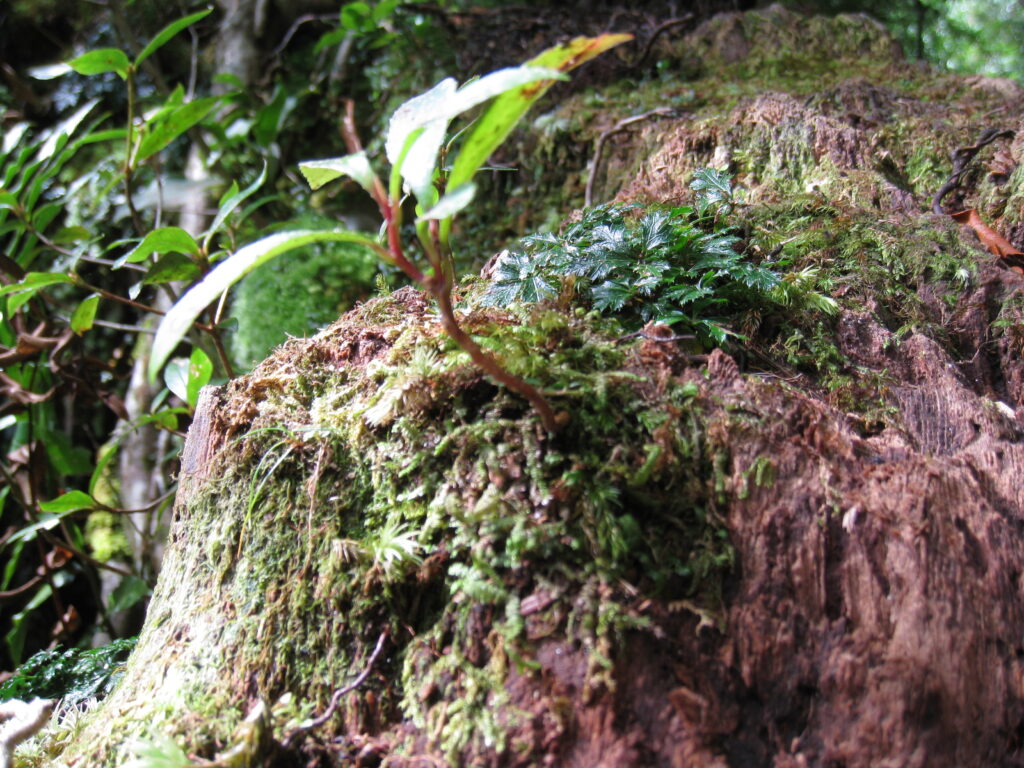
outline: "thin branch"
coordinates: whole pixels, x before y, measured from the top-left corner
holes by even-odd
[[[594,154],[590,164],[585,192],[585,198],[584,203],[585,207],[591,207],[593,203],[593,188],[598,172],[604,145],[611,136],[624,132],[631,126],[639,122],[656,117],[676,117],[680,116],[677,110],[671,107],[659,107],[640,114],[622,119],[611,128],[601,133],[595,144]]]
[[[42,537],[51,544],[62,547],[70,552],[77,557],[97,568],[101,568],[125,576],[134,576],[131,572],[126,569],[96,559],[75,547],[66,540],[62,540],[45,530],[40,531]]]
[[[446,332],[470,357],[476,366],[496,381],[527,399],[535,408],[548,432],[555,433],[563,426],[562,421],[555,414],[547,400],[538,389],[504,369],[497,360],[480,347],[461,327],[456,320],[451,301],[450,290],[443,290],[434,294],[438,302],[441,324]]]
[[[694,19],[694,13],[688,13],[681,17],[669,19],[663,22],[656,28],[648,39],[643,50],[632,66],[636,68],[641,66],[649,55],[655,43],[667,30],[688,22]]]
[[[286,736],[282,744],[285,749],[289,749],[299,736],[323,725],[335,714],[340,703],[341,698],[362,685],[369,676],[376,660],[381,652],[390,633],[385,629],[380,635],[373,651],[363,671],[350,683],[335,691],[327,708],[321,715],[306,723],[299,726]]]
[[[163,316],[165,312],[159,309],[127,298],[93,285],[83,280],[79,275],[75,274],[76,284],[83,288],[99,294],[105,298],[130,306],[136,309]]]
[[[977,143],[973,146],[956,148],[952,153],[953,166],[951,175],[933,198],[932,205],[933,212],[940,215],[945,215],[942,205],[943,198],[951,191],[959,186],[963,175],[978,152],[987,145],[1000,138],[1013,138],[1015,134],[1014,130],[989,128],[984,131],[980,136]]]

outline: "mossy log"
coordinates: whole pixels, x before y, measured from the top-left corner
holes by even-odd
[[[583,94],[560,106],[561,115],[592,137],[627,115],[663,102],[687,112],[611,140],[597,192],[640,203],[686,203],[691,172],[708,164],[730,169],[747,196],[734,217],[753,257],[772,252],[828,281],[842,311],[835,317],[744,318],[747,342],[702,357],[658,338],[625,338],[616,323],[554,304],[519,314],[472,308],[479,282],[464,284],[464,325],[501,355],[509,369],[538,383],[571,421],[558,435],[546,434],[526,404],[485,380],[441,332],[427,300],[410,288],[368,302],[313,339],[289,342],[247,376],[205,394],[189,436],[166,559],[140,640],[121,685],[87,720],[58,761],[77,766],[122,765],[145,740],[167,734],[189,754],[225,765],[738,766],[1012,766],[1024,762],[1024,563],[1023,278],[949,217],[932,213],[932,197],[950,174],[949,154],[994,126],[1017,133],[984,149],[944,206],[971,208],[1019,249],[1024,242],[1024,93],[1014,83],[944,75],[901,60],[880,27],[866,18],[807,19],[773,9],[716,17],[679,42],[658,43],[667,75],[611,87],[599,114]]]

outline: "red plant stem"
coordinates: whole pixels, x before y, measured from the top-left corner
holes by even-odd
[[[548,401],[536,388],[505,370],[496,360],[479,346],[461,327],[455,318],[450,291],[443,289],[439,291],[432,291],[439,305],[441,325],[449,336],[468,354],[475,365],[496,381],[527,399],[535,408],[548,432],[553,433],[559,431],[559,423]]]
[[[408,276],[423,287],[438,303],[442,328],[468,354],[475,365],[496,381],[527,399],[535,408],[548,432],[556,433],[560,425],[548,401],[535,387],[505,370],[498,361],[484,350],[461,328],[455,316],[451,299],[454,277],[447,252],[441,248],[437,221],[430,221],[430,237],[435,246],[438,262],[434,264],[432,273],[426,275],[404,256],[399,228],[400,201],[390,199],[379,177],[375,176],[372,195],[386,224],[389,251],[395,264]],[[348,152],[353,154],[364,150],[356,128],[354,114],[354,100],[347,99],[341,130]]]

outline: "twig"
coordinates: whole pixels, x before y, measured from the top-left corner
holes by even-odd
[[[667,20],[663,22],[653,31],[640,55],[632,66],[636,68],[640,67],[644,62],[650,53],[654,44],[660,36],[670,28],[681,25],[694,19],[694,13],[687,13],[684,16]]]
[[[951,176],[935,195],[932,202],[932,209],[935,214],[946,215],[942,207],[942,201],[945,196],[959,185],[963,175],[978,152],[984,147],[996,140],[1002,138],[1014,138],[1015,131],[1007,129],[1003,130],[988,128],[982,134],[974,146],[956,148],[952,153],[953,168]]]
[[[389,633],[386,629],[379,637],[375,647],[363,671],[350,683],[335,691],[328,706],[321,715],[306,723],[299,726],[285,737],[281,745],[286,749],[290,748],[299,736],[321,726],[329,720],[336,712],[342,697],[359,687],[369,676],[376,660],[382,650]]]
[[[691,334],[677,335],[662,335],[654,333],[645,328],[639,330],[619,337],[614,340],[614,343],[637,337],[656,342],[665,342],[688,341],[695,340],[696,336]]]
[[[337,18],[337,13],[333,14],[305,14],[297,18],[288,29],[281,41],[269,54],[269,58],[276,58],[288,45],[300,26],[313,21],[329,22]]]
[[[600,135],[595,143],[594,154],[589,167],[584,202],[585,208],[593,205],[593,188],[599,167],[604,144],[612,136],[625,131],[633,124],[655,117],[666,117],[679,116],[678,111],[671,107],[659,107],[641,114],[622,119],[611,128],[605,131]]]

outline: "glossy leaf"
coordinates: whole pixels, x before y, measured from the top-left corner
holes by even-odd
[[[176,357],[168,362],[164,371],[164,382],[168,389],[183,402],[188,402],[188,378],[190,362],[184,358]]]
[[[200,347],[195,347],[190,356],[186,389],[187,402],[192,409],[196,408],[198,401],[200,390],[209,383],[213,373],[213,365],[207,354]]]
[[[187,16],[170,23],[159,32],[145,47],[136,58],[134,64],[136,68],[145,60],[174,37],[181,31],[192,24],[204,18],[212,12],[212,7]]]
[[[127,78],[131,67],[131,63],[126,54],[118,48],[105,48],[90,51],[69,61],[68,65],[77,73],[89,76],[111,72],[115,72],[123,79]]]
[[[432,205],[435,196],[433,180],[438,152],[444,141],[448,124],[455,116],[511,89],[541,80],[563,78],[561,74],[553,69],[526,65],[497,71],[457,89],[454,78],[446,78],[429,91],[406,102],[398,108],[391,119],[385,146],[388,159],[401,174],[422,205]],[[410,147],[409,140],[416,131],[422,131]]]
[[[150,587],[145,581],[134,576],[126,576],[114,589],[110,595],[108,609],[112,614],[130,608],[150,594]]]
[[[98,504],[89,494],[73,489],[50,501],[40,502],[39,506],[42,511],[57,514],[64,514],[76,511],[96,508]]]
[[[246,274],[258,266],[281,254],[302,246],[320,242],[339,241],[361,243],[380,253],[381,249],[376,241],[364,235],[344,230],[300,230],[276,233],[242,248],[219,264],[199,283],[186,293],[163,319],[155,338],[148,369],[150,380],[154,382],[160,370],[201,312]]]
[[[198,256],[200,252],[199,246],[191,235],[182,228],[175,226],[170,226],[154,230],[147,234],[140,244],[128,253],[116,260],[113,265],[115,269],[126,263],[138,263],[155,254],[177,253]]]
[[[98,308],[100,297],[96,294],[92,294],[81,302],[74,311],[70,319],[70,327],[75,334],[81,335],[92,328]]]
[[[204,235],[204,247],[209,248],[210,239],[220,228],[233,211],[260,188],[266,180],[267,170],[267,164],[265,160],[262,169],[258,177],[244,189],[239,192],[237,182],[232,182],[230,189],[224,195],[218,204],[218,212],[211,225]]]
[[[442,198],[432,208],[421,215],[416,221],[421,221],[450,218],[470,204],[475,197],[476,186],[473,182],[469,182],[449,192]]]
[[[39,290],[57,284],[68,284],[74,281],[69,275],[63,273],[37,272],[30,272],[19,282],[11,285],[0,287],[0,296],[7,294],[13,294],[8,301],[8,311],[13,314],[19,308],[32,298]]]
[[[632,39],[632,34],[607,34],[595,38],[579,37],[566,44],[548,49],[527,63],[526,68],[548,68],[556,70],[559,74],[538,81],[520,84],[505,91],[491,105],[477,123],[458,155],[449,177],[449,187],[456,187],[468,181],[507,137],[515,125],[535,102],[553,85],[555,79],[609,49]]]
[[[152,126],[139,145],[135,158],[137,162],[143,161],[165,148],[173,141],[199,122],[216,107],[221,100],[220,96],[212,96],[194,100],[175,109],[167,116],[161,119]]]
[[[201,273],[199,266],[187,256],[176,252],[172,252],[164,255],[148,270],[143,280],[143,284],[164,284],[179,281],[191,281],[198,277]]]

